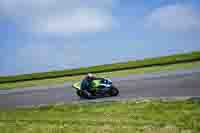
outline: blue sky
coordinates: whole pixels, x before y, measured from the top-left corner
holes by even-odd
[[[129,60],[142,59],[148,57],[153,57],[178,53],[200,50],[200,2],[196,0],[111,0],[44,0],[0,0],[0,76],[6,75],[10,75],[57,70],[102,64],[110,63]]]

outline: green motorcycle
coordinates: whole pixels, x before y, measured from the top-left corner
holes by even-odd
[[[93,80],[91,84],[92,88],[91,89],[93,93],[88,94],[84,92],[81,88],[81,82],[80,82],[75,83],[71,86],[76,89],[76,92],[78,96],[82,98],[91,99],[100,97],[111,96],[117,96],[119,94],[119,90],[115,87],[110,79],[102,78],[101,79]]]

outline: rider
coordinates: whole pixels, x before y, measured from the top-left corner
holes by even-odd
[[[92,81],[96,79],[96,78],[93,74],[89,73],[88,73],[86,77],[82,80],[81,87],[82,90],[86,90],[87,92],[86,93],[90,92],[91,94],[92,90]]]

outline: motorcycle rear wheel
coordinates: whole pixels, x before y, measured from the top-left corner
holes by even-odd
[[[76,92],[79,97],[81,98],[92,99],[91,95],[90,94],[90,93],[85,90],[77,90],[77,92]]]
[[[77,90],[76,93],[79,97],[82,97],[82,91],[81,90]]]

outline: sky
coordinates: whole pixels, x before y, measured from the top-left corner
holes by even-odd
[[[83,67],[102,64],[107,64],[124,61],[131,60],[141,59],[149,57],[154,57],[200,50],[200,0],[83,0],[12,0],[0,0],[0,76],[23,74],[37,72],[44,72],[49,71]]]

